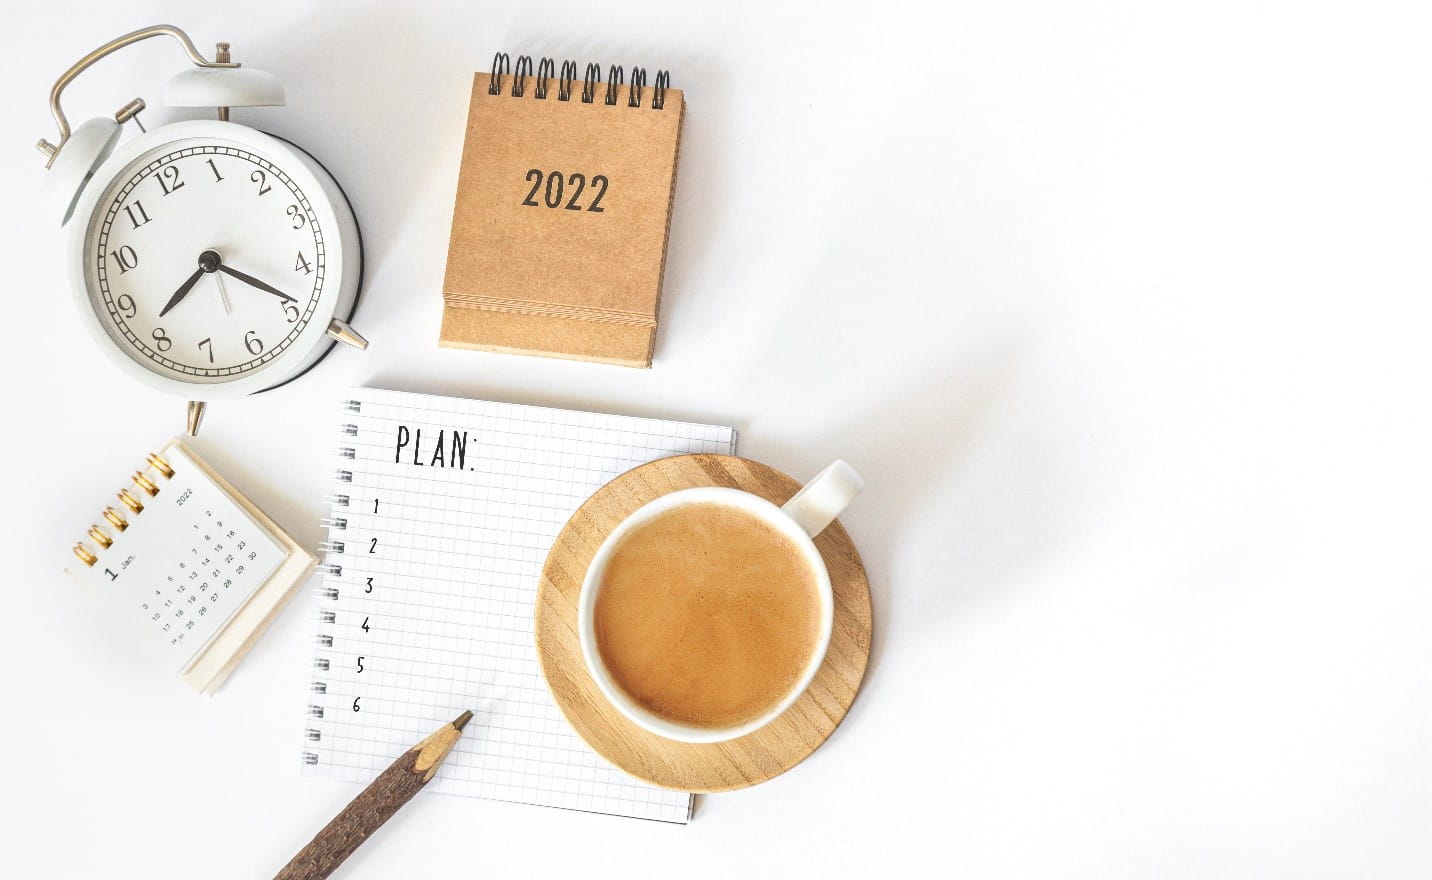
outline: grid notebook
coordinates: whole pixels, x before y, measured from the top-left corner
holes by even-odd
[[[735,432],[731,428],[358,388],[344,404],[338,465],[316,637],[318,646],[305,723],[303,766],[308,774],[366,783],[413,743],[467,708],[475,715],[429,790],[673,822],[688,821],[692,796],[636,782],[591,751],[568,725],[546,690],[536,655],[532,622],[538,581],[548,550],[570,515],[598,488],[631,468],[662,457],[691,453],[735,454]]]

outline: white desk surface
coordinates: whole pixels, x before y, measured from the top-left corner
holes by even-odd
[[[744,453],[801,476],[842,455],[864,472],[870,487],[844,520],[861,547],[874,587],[876,631],[870,670],[854,710],[826,746],[787,776],[745,792],[702,798],[687,828],[451,797],[420,796],[340,870],[342,878],[730,876],[1208,877],[1426,877],[1432,870],[1432,592],[1429,588],[1428,243],[1432,228],[1426,13],[1414,4],[1365,4],[1339,12],[1292,3],[821,4],[783,10],[767,3],[128,3],[24,4],[5,13],[0,228],[5,272],[3,562],[6,583],[0,657],[7,801],[0,872],[10,877],[268,877],[357,791],[297,774],[314,596],[299,598],[215,699],[199,700],[153,669],[120,629],[60,574],[71,545],[139,456],[182,428],[182,406],[118,377],[83,335],[36,206],[44,165],[30,144],[55,133],[45,103],[53,78],[83,52],[132,27],[169,20],[284,80],[290,106],[234,113],[314,150],[348,189],[364,225],[371,271],[357,324],[373,341],[367,354],[339,351],[299,383],[261,398],[212,407],[197,448],[305,542],[317,543],[337,393],[351,383],[734,424]],[[648,371],[438,349],[440,289],[470,77],[499,50],[668,68],[689,97],[656,366]],[[184,65],[175,46],[155,40],[107,62],[65,95],[81,120],[145,95],[149,126],[177,117],[158,103],[160,85]]]

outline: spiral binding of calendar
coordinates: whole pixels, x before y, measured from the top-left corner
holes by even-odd
[[[553,59],[544,57],[534,66],[532,56],[518,55],[514,66],[508,53],[498,52],[494,57],[487,91],[490,96],[502,94],[502,77],[511,76],[510,97],[521,98],[525,96],[529,78],[535,83],[531,93],[536,100],[546,100],[551,81],[557,81],[557,101],[571,101],[573,84],[577,78],[577,63],[563,60],[559,74]],[[581,83],[580,100],[584,103],[594,103],[602,83],[601,65],[588,62]],[[631,108],[641,107],[647,86],[646,68],[632,67],[626,105]],[[612,64],[608,69],[606,87],[603,93],[603,103],[612,107],[618,103],[618,90],[626,81],[624,67]],[[667,89],[671,86],[669,72],[661,69],[656,75],[651,92],[650,109],[664,110]]]
[[[325,557],[319,568],[327,576],[317,592],[322,602],[338,601],[341,585],[335,582],[344,573],[340,557],[345,553],[345,543],[340,533],[347,529],[348,519],[345,514],[350,504],[350,495],[337,489],[325,498],[333,510],[319,522],[328,532],[328,538],[319,544],[319,550]],[[334,638],[331,633],[320,632],[316,638],[317,653],[312,664],[316,674],[309,688],[314,697],[326,697],[328,689],[326,678],[317,674],[329,671],[332,661],[324,652],[333,646]],[[357,449],[351,446],[339,446],[334,452],[339,461],[355,460]],[[339,406],[344,415],[361,414],[361,401],[345,400]],[[341,438],[352,438],[358,435],[358,425],[346,421],[337,428]],[[321,721],[324,717],[324,706],[315,700],[309,704],[308,714],[312,721]],[[336,624],[336,611],[320,608],[318,621],[322,624]],[[352,483],[352,471],[337,468],[333,477],[338,484]],[[306,742],[321,743],[322,731],[318,727],[308,727],[305,732]],[[303,751],[302,764],[309,766],[318,765],[319,757],[315,751]]]
[[[158,454],[151,453],[147,456],[145,469],[137,471],[131,477],[136,491],[132,493],[128,488],[120,490],[117,496],[128,513],[121,512],[112,507],[107,507],[102,511],[101,518],[117,534],[124,532],[130,526],[130,519],[140,515],[145,508],[142,498],[157,496],[161,490],[158,481],[149,477],[145,472],[151,470],[160,478],[167,480],[176,475],[173,467]],[[115,538],[101,525],[91,525],[85,536],[102,552],[114,544]],[[72,547],[73,553],[87,566],[94,566],[100,557],[81,540]]]

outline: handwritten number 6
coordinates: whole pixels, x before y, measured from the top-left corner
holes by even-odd
[[[356,713],[360,711],[359,701],[362,697],[355,697],[353,701],[352,707],[352,711]]]

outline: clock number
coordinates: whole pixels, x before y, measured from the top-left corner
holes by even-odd
[[[600,185],[600,190],[596,195],[591,204],[587,209],[590,212],[604,212],[603,208],[599,207],[599,203],[605,194],[609,183],[608,178],[604,175],[597,175],[592,178],[592,184],[594,188]]]
[[[132,297],[128,294],[121,294],[116,301],[117,306],[126,319],[133,319],[137,313],[137,307]]]
[[[365,655],[358,655],[357,660],[356,669],[357,673],[361,673],[365,671],[364,663]]]
[[[367,577],[366,580],[365,593],[373,593],[373,577]]]
[[[154,339],[157,350],[161,352],[167,352],[172,346],[172,340],[166,335],[163,328],[155,328],[152,332],[152,338]]]
[[[255,335],[255,331],[251,330],[245,334],[244,341],[245,346],[250,353],[254,355],[260,355],[264,349],[262,341]]]
[[[369,617],[365,616],[364,620],[360,626],[366,632],[370,631],[369,621]]]
[[[376,552],[376,548],[378,544],[378,540],[376,537],[372,537],[370,545],[369,554],[373,554]]]
[[[559,172],[547,175],[544,197],[544,201],[547,207],[552,208],[558,207],[561,203],[564,183],[562,175]],[[553,187],[554,181],[556,185],[554,198],[554,189]]]
[[[133,229],[137,229],[151,220],[140,201],[136,200],[133,204],[125,207],[125,210],[133,226]]]
[[[565,207],[566,210],[581,211],[582,207],[577,201],[586,185],[586,181],[585,176],[579,173],[573,173],[568,179],[568,184],[576,186],[576,189]]]
[[[535,196],[542,183],[543,175],[542,171],[535,169],[530,169],[524,178],[529,181],[533,181],[533,186],[531,190],[521,204],[528,206],[539,206]]]
[[[110,256],[120,267],[120,275],[137,266],[137,255],[133,248],[127,245],[123,245],[116,250],[111,251]]]
[[[300,316],[299,310],[295,304],[288,302],[283,302],[282,305],[289,324],[295,323],[299,320]]]
[[[272,187],[266,184],[266,174],[261,170],[256,169],[250,176],[251,181],[259,184],[259,188],[258,195],[261,196],[271,191]]]
[[[292,204],[287,207],[286,211],[288,215],[293,221],[293,229],[302,229],[307,220],[298,204]]]
[[[170,164],[161,168],[157,177],[164,195],[164,197],[181,188],[186,184],[180,180],[180,173],[177,165]]]
[[[214,361],[211,338],[206,338],[198,342],[198,346],[201,350],[208,346],[207,352],[209,357],[209,361],[212,365]]]
[[[206,161],[214,175],[216,182],[221,182],[224,178],[220,173],[213,159],[211,158]]]
[[[373,501],[373,512],[374,514],[378,513],[379,505],[379,499],[375,498]]]
[[[362,697],[355,697],[352,704],[352,709],[355,713],[360,711],[359,701]]]
[[[297,257],[294,271],[306,274],[312,274],[311,266],[300,250]]]

